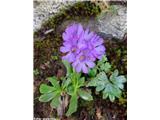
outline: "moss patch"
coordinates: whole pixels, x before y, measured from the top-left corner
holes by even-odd
[[[112,70],[118,69],[120,74],[126,75],[127,73],[127,42],[126,40],[122,42],[117,42],[106,40],[105,43],[107,57],[112,66]]]

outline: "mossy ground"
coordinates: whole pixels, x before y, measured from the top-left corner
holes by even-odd
[[[62,44],[62,35],[61,37],[63,30],[59,32],[59,27],[62,23],[63,22],[68,20],[77,21],[81,22],[82,19],[88,20],[93,17],[95,17],[101,12],[100,8],[93,3],[89,2],[81,2],[77,3],[73,6],[68,8],[67,10],[63,10],[59,13],[53,17],[50,18],[43,24],[41,29],[34,33],[34,71],[35,69],[37,74],[34,74],[34,117],[38,117],[45,118],[52,117],[56,115],[56,111],[51,109],[49,105],[50,104],[44,104],[39,102],[37,98],[38,98],[40,94],[38,89],[40,84],[46,82],[46,78],[54,75],[56,76],[59,69],[63,69],[61,61],[61,57],[62,55],[59,50],[59,49]],[[106,111],[111,117],[114,113],[114,112],[118,115],[120,120],[126,119],[126,88],[125,86],[125,90],[123,93],[123,98],[119,100],[118,101],[117,99],[115,103],[112,103],[107,100],[101,100],[99,95],[94,96],[95,100],[91,102],[86,102],[82,100],[80,100],[79,108],[77,112],[72,115],[76,117],[75,119],[83,119],[86,117],[87,120],[93,119],[97,119],[96,116],[97,110],[96,112],[97,107],[100,107],[102,111],[101,115],[105,115]],[[116,42],[109,40],[105,40],[106,53],[109,60],[112,65],[113,69],[117,69],[121,72],[119,73],[126,75],[127,73],[127,48],[126,39],[122,42]],[[49,33],[45,34],[46,30],[47,31],[51,29],[53,30]]]

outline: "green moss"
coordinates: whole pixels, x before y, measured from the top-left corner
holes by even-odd
[[[124,106],[122,107],[127,107],[127,92],[125,90],[122,94],[121,98],[119,98],[118,103],[118,104]]]
[[[40,75],[39,74],[39,73],[38,69],[34,69],[36,70],[33,70],[34,76]]]
[[[95,106],[94,101],[86,101],[82,99],[79,99],[79,108],[77,109],[80,109],[76,111],[81,111],[84,107],[90,116],[94,116],[95,115],[95,111],[94,104]]]
[[[35,68],[39,68],[41,64],[46,62],[46,61],[50,60],[52,53],[52,52],[54,48],[53,47],[53,43],[49,40],[45,40],[41,41],[35,41],[34,44],[34,66]]]
[[[127,45],[126,41],[120,42],[116,42],[106,41],[105,45],[106,49],[107,59],[108,57],[110,64],[111,62],[112,67],[112,71],[116,69],[118,69],[120,73],[121,74],[126,75],[127,73]]]

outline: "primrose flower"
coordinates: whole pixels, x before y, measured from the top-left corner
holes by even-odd
[[[102,57],[105,53],[105,47],[101,44],[103,44],[103,39],[99,36],[93,32],[89,32],[89,29],[84,30],[81,24],[73,24],[69,26],[68,26],[63,34],[63,41],[64,39],[63,45],[60,49],[61,52],[67,54],[61,58],[64,60],[68,60],[67,61],[72,64],[73,68],[78,72],[88,73],[89,69],[94,67],[95,65],[94,61],[97,59],[101,59]]]

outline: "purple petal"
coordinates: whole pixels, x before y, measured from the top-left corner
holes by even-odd
[[[103,39],[101,38],[97,40],[94,45],[96,46],[94,47],[101,45],[103,43]]]
[[[77,72],[80,72],[82,68],[82,66],[79,62],[79,64],[77,64],[76,68],[75,68]]]
[[[70,53],[68,61],[71,62],[73,62],[75,59],[75,57],[73,53]]]
[[[69,41],[70,36],[68,34],[64,32],[62,36],[64,41]]]
[[[84,32],[83,28],[81,24],[78,24],[78,33],[77,31],[78,36],[81,35],[82,32]]]
[[[88,73],[88,69],[85,64],[83,64],[82,69],[83,73]]]
[[[89,34],[85,36],[86,41],[87,40],[90,40],[94,35],[93,31],[92,33],[91,31]]]
[[[103,55],[104,54],[101,55],[97,57],[99,60],[102,59]]]
[[[74,32],[75,30],[75,24],[68,26],[65,31],[67,34],[70,34]]]
[[[91,61],[87,61],[86,64],[90,67],[88,68],[93,68],[95,65],[95,63]]]
[[[76,67],[79,62],[77,60],[73,62],[72,65],[73,68],[77,68]]]
[[[78,47],[79,49],[83,49],[87,47],[86,43],[84,41],[80,41],[79,43],[78,41]]]
[[[95,48],[97,51],[105,51],[105,47],[102,45],[99,46]]]
[[[63,53],[69,52],[71,50],[67,47],[62,47],[64,46],[60,47],[60,51]]]
[[[65,56],[62,57],[63,60],[67,60],[69,62],[73,62],[75,59],[74,54],[70,52],[71,53],[69,53]]]
[[[84,33],[84,37],[86,37],[88,35],[89,29],[86,29]]]
[[[95,35],[97,34],[93,35],[90,41],[94,43],[97,39],[97,35]]]
[[[95,49],[91,52],[92,55],[97,58],[98,57],[98,53],[99,54],[101,53]]]
[[[93,55],[89,57],[89,60],[93,61],[97,60],[96,59]]]

